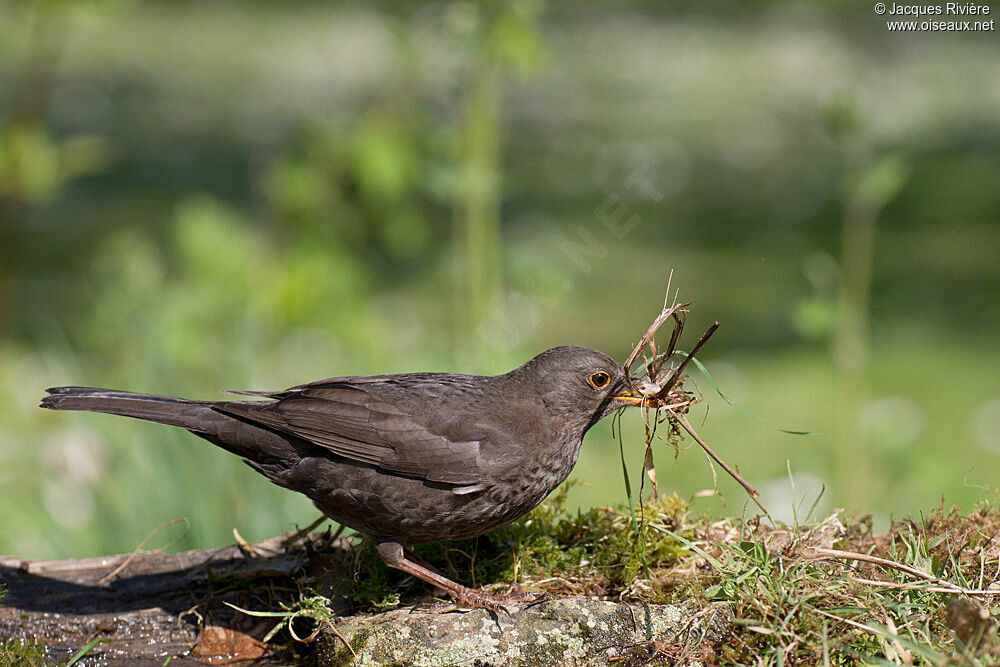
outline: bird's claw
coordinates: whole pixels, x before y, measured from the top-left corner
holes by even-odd
[[[511,613],[505,604],[514,600],[507,596],[494,596],[472,589],[465,589],[460,591],[449,591],[452,596],[452,601],[438,601],[418,603],[411,608],[411,612],[421,612],[435,614],[441,614],[459,611],[466,611],[479,608],[486,609],[498,614],[502,612],[511,617]]]
[[[457,603],[461,605],[476,608],[483,608],[498,614],[502,612],[508,616],[511,616],[511,611],[504,605],[511,600],[505,597],[496,597],[477,591],[468,588],[455,598]]]

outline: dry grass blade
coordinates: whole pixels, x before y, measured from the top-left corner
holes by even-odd
[[[186,517],[182,517],[164,523],[159,526],[149,533],[139,544],[130,555],[123,560],[117,567],[98,581],[97,585],[103,585],[111,581],[126,568],[129,564],[135,560],[143,546],[161,530],[182,522],[185,524],[185,530],[183,534],[173,541],[162,547],[157,548],[152,552],[160,552],[174,545],[186,536],[190,530],[190,523]]]
[[[879,565],[906,573],[923,580],[947,586],[957,588],[954,584],[947,582],[917,568],[884,558],[861,553],[825,548],[814,548],[813,552],[822,556],[838,559],[861,561]]]
[[[681,363],[671,374],[661,389],[660,393],[667,396],[671,390],[683,376],[683,372],[687,365],[695,356],[699,352],[701,348],[720,326],[720,322],[716,321],[706,331]]]
[[[627,369],[631,367],[641,353],[650,343],[658,330],[666,320],[681,312],[688,312],[684,309],[691,303],[681,304],[675,303],[669,307],[664,309],[654,320],[631,353],[623,365]]]
[[[1000,596],[1000,589],[972,589],[956,587],[949,587],[930,585],[892,582],[875,580],[851,576],[850,580],[861,584],[886,588],[935,593],[974,596]]]
[[[852,577],[854,581],[868,585],[874,585],[892,588],[901,588],[941,593],[975,596],[993,596],[1000,595],[1000,589],[977,589],[965,588],[912,566],[888,559],[861,553],[833,549],[819,548],[814,548],[813,552],[823,557],[830,558],[866,562],[902,572],[927,582],[930,586],[872,580]]]

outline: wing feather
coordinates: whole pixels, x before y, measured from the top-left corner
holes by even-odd
[[[390,392],[378,391],[382,385],[373,378],[338,378],[275,393],[258,392],[251,395],[274,399],[268,402],[240,401],[216,403],[215,408],[223,412],[311,442],[345,458],[377,466],[389,472],[436,482],[471,488],[484,481],[480,465],[480,441],[461,436],[452,427],[454,422],[435,424],[427,417],[433,414],[433,398],[429,397],[423,409],[416,409],[422,394],[415,392],[408,394],[405,410]]]

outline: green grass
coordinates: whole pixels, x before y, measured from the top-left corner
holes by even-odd
[[[0,639],[0,667],[42,667],[47,664],[43,647],[38,641],[31,641],[21,638],[13,638],[11,639]]]

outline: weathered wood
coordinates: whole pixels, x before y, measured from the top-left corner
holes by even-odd
[[[236,546],[171,554],[149,553],[60,561],[30,561],[0,556],[0,583],[7,591],[0,604],[0,639],[22,638],[42,642],[48,659],[65,660],[94,638],[102,640],[87,654],[104,665],[162,665],[168,657],[171,665],[200,664],[207,660],[219,665],[227,658],[261,658],[266,649],[259,641],[274,624],[273,620],[263,622],[230,609],[224,601],[248,607],[274,597],[273,586],[303,569],[319,553],[320,538],[298,538],[288,543],[291,534],[244,547]],[[98,583],[130,557],[127,566],[107,583]],[[346,543],[323,541],[322,549],[343,549]]]

